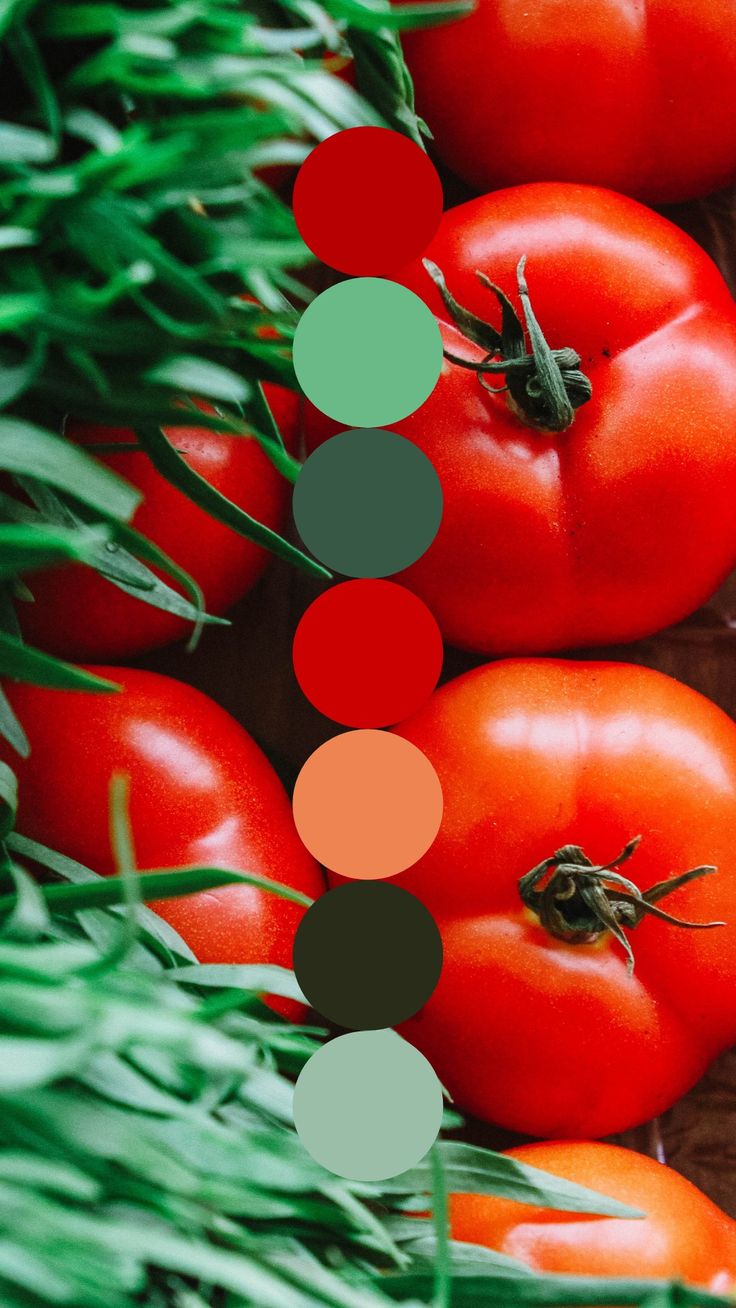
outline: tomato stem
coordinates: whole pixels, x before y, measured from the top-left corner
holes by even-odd
[[[495,394],[507,393],[513,408],[529,423],[541,429],[562,432],[571,426],[577,409],[592,396],[591,380],[579,369],[581,358],[573,348],[550,349],[532,307],[525,273],[526,256],[522,256],[517,267],[517,282],[526,330],[515,308],[504,292],[483,273],[476,269],[476,275],[483,286],[495,296],[501,308],[502,322],[500,331],[461,306],[448,289],[442,271],[431,260],[423,259],[423,265],[437,288],[453,323],[464,336],[487,352],[482,360],[471,360],[445,350],[445,357],[455,365],[474,371],[483,387]],[[504,384],[492,387],[486,377],[494,374],[503,374]]]
[[[579,846],[565,845],[520,878],[518,885],[522,902],[537,915],[542,925],[555,937],[573,943],[590,943],[608,929],[625,949],[629,975],[634,971],[634,953],[623,928],[634,929],[647,914],[681,928],[702,929],[726,925],[722,922],[695,923],[676,918],[656,906],[658,901],[687,883],[718,870],[710,865],[699,866],[677,876],[657,883],[642,893],[632,881],[613,871],[636,853],[641,837],[636,837],[628,842],[619,855],[606,865],[594,865]]]

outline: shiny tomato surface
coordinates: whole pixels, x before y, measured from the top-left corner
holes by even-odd
[[[35,602],[18,605],[22,628],[27,641],[64,658],[108,661],[128,658],[191,633],[191,623],[130,596],[86,566],[74,564],[36,574],[27,579]],[[255,584],[268,563],[269,553],[217,521],[173,486],[158,472],[142,450],[100,455],[103,462],[139,489],[144,497],[131,522],[201,585],[208,613],[222,615]],[[258,521],[277,531],[282,528],[290,498],[289,484],[275,468],[254,438],[227,435],[199,427],[178,427],[168,432],[173,445],[194,471]],[[298,397],[280,386],[263,386],[287,447],[295,448],[298,407]],[[83,445],[136,442],[134,431],[69,421],[66,435]]]
[[[261,874],[315,898],[322,890],[321,872],[296,835],[289,800],[271,765],[247,732],[209,697],[177,680],[148,672],[106,667],[94,669],[122,686],[121,694],[49,690],[23,684],[5,688],[32,744],[29,760],[12,759],[19,778],[20,799],[17,829],[105,875],[115,870],[109,831],[109,786],[114,773],[128,774],[130,786],[130,814],[139,870],[201,864]],[[291,967],[292,938],[304,909],[252,886],[230,885],[153,905],[175,927],[203,963],[269,962]]]
[[[719,271],[701,248],[672,224],[633,201],[596,188],[551,184],[505,190],[448,210],[428,251],[458,302],[498,328],[502,315],[496,296],[475,276],[478,269],[499,285],[520,312],[516,265],[524,254],[531,305],[551,349],[573,348],[592,386],[592,397],[578,408],[567,430],[548,430],[523,415],[505,392],[490,395],[474,372],[448,361],[429,400],[394,428],[421,448],[437,468],[445,499],[440,533],[427,551],[400,579],[427,602],[450,644],[489,654],[538,653],[632,641],[685,617],[707,599],[728,575],[736,559],[736,309]],[[402,277],[438,314],[446,349],[478,364],[485,353],[459,333],[426,270],[418,263]],[[308,439],[313,447],[335,433],[336,425],[310,411]],[[496,388],[506,379],[496,374],[485,379]]]
[[[415,84],[419,112],[427,119],[442,161],[478,190],[541,180],[591,182],[656,203],[687,199],[724,187],[736,177],[736,3],[732,0],[533,0],[478,0],[471,14],[454,22],[404,35],[404,45]]]
[[[454,1239],[492,1248],[530,1265],[535,1271],[577,1275],[677,1279],[725,1294],[732,1290],[736,1276],[736,1224],[691,1183],[667,1166],[627,1149],[603,1143],[557,1142],[528,1145],[507,1151],[511,1158],[620,1201],[646,1214],[643,1218],[627,1219],[561,1212],[482,1195],[456,1194],[450,1200],[451,1231]]]

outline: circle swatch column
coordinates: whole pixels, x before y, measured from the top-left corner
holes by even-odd
[[[327,891],[303,917],[294,945],[294,970],[307,999],[319,1015],[350,1033],[334,1037],[306,1062],[294,1090],[294,1121],[302,1142],[315,1159],[339,1175],[367,1181],[385,1179],[415,1165],[433,1145],[441,1125],[443,1092],[426,1058],[390,1029],[418,1011],[436,986],[442,963],[442,940],[430,912],[409,892],[386,882],[421,858],[437,835],[443,813],[439,777],[426,756],[403,738],[383,730],[420,708],[438,684],[443,652],[438,626],[423,602],[387,577],[408,567],[428,549],[440,525],[443,498],[437,473],[420,449],[385,427],[415,411],[428,398],[439,376],[443,355],[438,323],[420,298],[386,277],[423,252],[440,220],[442,195],[437,173],[419,146],[386,128],[360,128],[336,134],[314,150],[300,171],[294,190],[294,214],[303,238],[324,263],[355,278],[330,286],[303,313],[294,337],[294,368],[302,390],[316,407],[347,428],[309,456],[296,483],[293,503],[296,526],[307,548],[332,570],[349,578],[315,600],[298,624],[293,652],[295,674],[305,695],[322,713],[350,730],[334,736],[307,758],[296,782],[293,803],[295,825],[304,843],[328,870],[350,880]]]

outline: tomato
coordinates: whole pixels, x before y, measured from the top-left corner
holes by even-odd
[[[490,654],[536,653],[634,640],[680,619],[698,607],[727,576],[736,558],[736,310],[722,277],[706,254],[676,227],[631,200],[592,188],[551,184],[516,188],[478,199],[447,212],[428,252],[457,301],[497,327],[502,315],[495,294],[475,276],[479,268],[520,308],[517,266],[522,255],[533,311],[551,348],[575,350],[592,385],[592,397],[568,413],[569,427],[550,431],[548,423],[567,419],[526,395],[526,414],[514,395],[489,393],[475,372],[447,361],[429,400],[394,428],[425,451],[436,467],[444,490],[444,513],[438,536],[423,557],[400,578],[431,607],[449,643]],[[469,343],[454,326],[428,273],[417,263],[402,279],[439,314],[446,349],[478,365],[487,351]],[[311,446],[334,434],[335,426],[310,413]],[[579,401],[578,370],[571,366],[566,373],[572,398]],[[482,380],[498,388],[505,376],[490,374]]]
[[[99,670],[124,688],[120,694],[60,691],[19,684],[5,687],[32,743],[29,760],[12,759],[21,790],[17,829],[105,875],[115,870],[108,826],[110,780],[114,773],[127,773],[130,779],[130,813],[139,870],[187,865],[217,866],[261,874],[315,898],[323,890],[320,872],[295,832],[289,800],[271,765],[244,729],[212,700],[190,686],[159,674],[114,667]],[[251,886],[232,885],[152,905],[181,934],[202,963],[269,962],[291,967],[292,939],[303,912],[298,905]]]
[[[627,1129],[665,1110],[696,1081],[714,1057],[736,1038],[736,725],[707,699],[662,674],[635,666],[555,660],[511,660],[481,667],[441,687],[421,710],[395,730],[422,749],[436,768],[445,796],[439,835],[425,857],[394,881],[418,896],[439,923],[445,960],[437,989],[402,1031],[424,1052],[461,1108],[509,1129],[541,1137],[595,1138]],[[632,910],[605,874],[591,874],[580,851],[595,865],[611,864],[642,891],[705,864],[718,868],[659,898],[658,909],[694,923],[726,922],[724,926],[688,930],[650,916],[620,927]],[[559,855],[555,863],[579,865],[573,876],[556,867],[520,892],[519,879],[568,845],[579,848]],[[601,920],[601,910],[613,915],[636,960],[631,974],[624,944]],[[638,835],[641,843],[626,861],[616,857]]]
[[[70,565],[38,573],[28,579],[35,603],[18,605],[24,636],[31,643],[64,658],[102,660],[126,659],[190,633],[191,624],[125,593],[87,567]],[[201,584],[208,613],[222,615],[255,584],[267,564],[268,553],[211,517],[170,484],[155,468],[143,451],[104,454],[102,461],[141,490],[144,498],[131,523]],[[201,477],[267,527],[280,531],[290,499],[289,485],[268,459],[256,440],[216,433],[200,427],[177,427],[168,433],[176,449]],[[280,386],[263,387],[287,445],[295,445],[298,397]],[[134,431],[69,421],[65,433],[80,444],[135,442]]]
[[[404,36],[405,50],[416,88],[418,111],[428,120],[441,160],[479,191],[510,184],[545,180],[591,182],[656,202],[689,199],[726,185],[736,177],[736,49],[734,0],[572,0],[477,0],[473,13],[457,22]]]
[[[453,1194],[450,1203],[451,1229],[454,1239],[492,1248],[530,1265],[535,1271],[579,1275],[677,1279],[710,1288],[714,1293],[728,1294],[736,1279],[736,1224],[691,1183],[665,1165],[626,1149],[603,1143],[556,1142],[527,1145],[507,1151],[511,1158],[614,1198],[646,1213],[641,1219],[604,1218],[551,1210],[475,1194]]]

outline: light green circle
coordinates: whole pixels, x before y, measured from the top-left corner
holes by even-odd
[[[362,277],[340,282],[319,295],[307,308],[297,326],[293,347],[294,368],[300,385],[310,401],[331,418],[350,427],[381,427],[409,416],[427,399],[439,377],[442,364],[442,342],[439,327],[428,306],[406,287],[382,278]]]
[[[352,1180],[378,1181],[393,1177],[416,1165],[426,1154],[437,1138],[442,1118],[442,1090],[432,1067],[420,1052],[391,1030],[367,1030],[339,1036],[321,1047],[306,1063],[295,1086],[293,1111],[296,1129],[308,1154],[333,1173]]]

